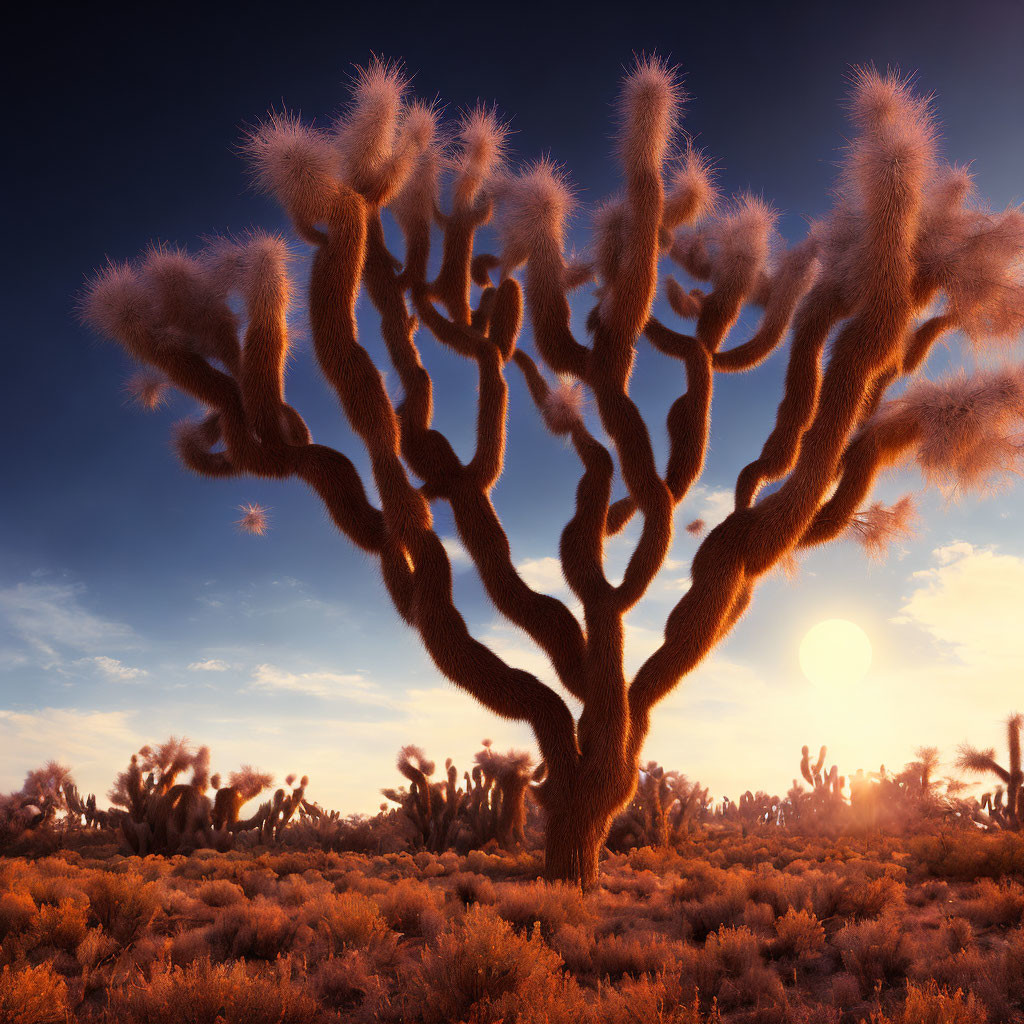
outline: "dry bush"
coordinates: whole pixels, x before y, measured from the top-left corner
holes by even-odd
[[[985,877],[977,883],[974,897],[964,902],[959,911],[978,928],[986,928],[996,926],[1020,925],[1024,920],[1024,886],[1011,880],[1004,880],[998,883]]]
[[[0,895],[0,943],[4,942],[8,935],[17,934],[27,929],[37,914],[36,905],[28,894],[21,892],[7,892]]]
[[[29,935],[31,945],[35,947],[50,947],[70,953],[74,951],[85,936],[87,927],[87,909],[84,903],[71,899],[66,899],[55,905],[49,904],[40,907],[39,912],[33,921]]]
[[[913,942],[903,931],[899,920],[891,916],[881,918],[848,925],[839,931],[833,941],[840,954],[844,968],[858,979],[862,994],[866,997],[874,991],[878,983],[894,986],[905,978],[914,960]]]
[[[329,956],[348,949],[360,949],[371,959],[378,971],[394,970],[396,962],[396,953],[399,937],[392,931],[373,900],[358,892],[324,895],[306,906],[303,911],[305,922],[312,930],[319,947]]]
[[[137,875],[103,873],[89,880],[86,887],[92,916],[114,940],[125,946],[133,942],[148,928],[160,906],[157,887],[153,882],[145,882]]]
[[[233,905],[246,899],[246,894],[240,885],[226,879],[212,879],[201,884],[196,892],[196,896],[201,902],[210,907],[219,908]]]
[[[43,964],[17,971],[5,966],[0,973],[0,1020],[7,1024],[66,1024],[70,1010],[68,1003],[67,987],[63,979],[56,974],[50,964]]]
[[[329,1008],[345,1013],[345,1021],[364,1020],[379,1020],[382,1012],[389,1002],[384,981],[374,973],[373,966],[362,953],[356,950],[350,950],[340,956],[332,957],[319,963],[313,980],[314,988],[320,1001]]]
[[[770,944],[770,949],[773,956],[782,957],[809,957],[821,952],[825,946],[825,930],[815,915],[808,911],[791,909],[775,921],[776,936]]]
[[[240,963],[214,965],[207,959],[183,969],[171,966],[158,967],[144,985],[129,985],[111,994],[107,1019],[112,1024],[194,1024],[313,1024],[326,1018],[315,1000],[279,970],[255,971]]]
[[[375,900],[389,928],[408,936],[422,936],[426,933],[436,934],[441,925],[439,911],[444,902],[442,893],[435,888],[412,879],[404,879],[397,882]]]
[[[989,1018],[984,1006],[969,992],[966,996],[958,989],[952,994],[933,983],[920,989],[910,983],[908,987],[904,1005],[896,1015],[890,1016],[880,1012],[871,1014],[871,1024],[986,1024]]]
[[[263,897],[259,897],[247,903],[226,907],[204,933],[212,954],[219,960],[243,958],[270,961],[290,949],[296,932],[301,922],[294,914],[288,914],[277,904]]]
[[[462,872],[454,876],[453,890],[464,905],[468,906],[474,903],[491,904],[497,900],[497,891],[492,881],[486,877],[473,872]]]
[[[513,1007],[530,1008],[538,1021],[544,1006],[556,1001],[565,984],[561,975],[562,961],[542,940],[537,929],[528,937],[518,934],[490,908],[471,907],[462,922],[454,922],[424,950],[420,965],[409,981],[407,996],[410,1006],[415,1007],[424,1024],[440,1024],[468,1020],[481,1024],[514,1019]]]
[[[499,915],[520,931],[532,931],[535,925],[539,925],[542,934],[548,939],[561,925],[582,923],[591,917],[585,898],[578,886],[565,883],[538,881],[533,882],[500,883],[496,885],[497,899],[495,906]]]

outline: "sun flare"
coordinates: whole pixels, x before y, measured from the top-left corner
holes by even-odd
[[[803,638],[799,651],[800,666],[807,679],[816,686],[841,688],[857,684],[865,677],[870,668],[872,660],[872,646],[867,634],[856,624],[844,619],[830,619],[821,622],[812,627]]]

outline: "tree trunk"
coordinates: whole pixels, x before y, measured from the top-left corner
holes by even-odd
[[[562,805],[548,810],[545,837],[545,877],[550,881],[568,882],[585,889],[592,888],[597,882],[599,852],[611,821],[611,815],[582,807]]]

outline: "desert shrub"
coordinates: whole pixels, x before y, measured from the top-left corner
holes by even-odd
[[[699,900],[691,900],[684,903],[681,908],[682,915],[694,940],[700,941],[719,929],[738,925],[742,922],[747,903],[747,887],[744,879],[739,877],[726,878],[724,885],[717,891]]]
[[[803,910],[798,911],[792,909],[775,921],[776,938],[770,944],[771,953],[776,956],[785,956],[808,957],[821,952],[825,945],[825,935],[824,928],[813,913]]]
[[[454,876],[453,890],[464,905],[468,906],[474,903],[492,904],[497,900],[497,892],[493,882],[485,876],[471,872],[461,872]]]
[[[73,952],[85,936],[87,927],[87,914],[86,905],[73,899],[66,899],[56,905],[48,904],[41,907],[32,924],[30,935],[32,945],[38,947],[52,947],[65,952]]]
[[[0,1020],[7,1024],[64,1024],[68,1020],[69,1010],[66,983],[55,972],[50,964],[44,964],[18,971],[5,966],[0,973]]]
[[[388,966],[394,954],[398,938],[390,929],[374,901],[360,893],[350,892],[322,897],[305,907],[305,920],[325,945],[329,954],[352,948],[371,953],[379,967]]]
[[[608,978],[616,982],[625,975],[638,976],[645,974],[651,975],[666,971],[678,958],[680,944],[671,942],[660,936],[647,933],[624,935],[611,935],[602,937],[594,943],[589,953],[589,967],[597,978]],[[574,973],[579,973],[573,965],[569,964]]]
[[[207,959],[185,968],[166,966],[154,970],[147,985],[127,986],[111,994],[108,1019],[113,1024],[177,1024],[184,1021],[194,1024],[311,1024],[324,1019],[324,1014],[314,999],[286,977],[267,970],[254,972],[241,963],[214,965]]]
[[[246,894],[242,887],[236,883],[226,879],[212,879],[202,883],[196,891],[197,898],[207,906],[217,908],[230,906],[245,900]]]
[[[956,830],[929,836],[923,836],[909,841],[908,847],[913,857],[927,872],[939,877],[970,881],[980,877],[997,878],[1014,875],[1024,876],[1024,833],[1002,832],[986,834]]]
[[[287,913],[277,904],[261,896],[247,903],[234,905],[223,909],[214,922],[205,930],[206,940],[217,959],[245,958],[270,961],[290,949],[295,934],[301,922],[296,915]]]
[[[1020,925],[1024,920],[1024,888],[1018,883],[1006,879],[998,883],[984,877],[977,884],[974,897],[965,902],[960,911],[977,927],[983,928],[995,926]]]
[[[706,1015],[702,1013],[698,995],[692,992],[684,1003],[675,985],[669,979],[644,976],[638,979],[625,978],[620,986],[603,989],[597,1010],[601,1024],[690,1024],[722,1024],[717,1008],[713,1007]]]
[[[314,987],[320,1002],[333,1009],[350,1015],[357,1010],[362,1010],[365,1018],[379,1019],[381,1009],[387,1002],[386,990],[381,978],[374,973],[373,966],[362,953],[356,950],[349,950],[341,956],[331,957],[319,963],[313,981]]]
[[[160,907],[160,903],[155,882],[144,882],[140,876],[103,873],[90,880],[86,888],[92,916],[114,940],[125,946],[134,941],[149,925]]]
[[[913,947],[909,938],[903,933],[898,920],[890,916],[846,926],[837,933],[833,942],[839,952],[845,969],[858,979],[862,993],[865,997],[875,990],[876,982],[894,986],[905,978],[913,960]]]
[[[423,951],[422,960],[409,982],[407,997],[425,1024],[447,1024],[454,1021],[472,1020],[477,1024],[489,1024],[507,1019],[513,1006],[531,1007],[537,1020],[543,1019],[537,1009],[551,1000],[563,986],[560,957],[542,941],[537,929],[528,937],[517,933],[490,908],[471,907],[462,922],[454,922]]]
[[[871,1017],[871,1024],[986,1024],[989,1018],[984,1006],[970,992],[966,996],[959,990],[951,993],[941,989],[934,983],[920,989],[910,982],[903,1007],[894,1017],[875,1012]]]
[[[436,889],[412,879],[404,879],[395,884],[375,900],[389,928],[406,935],[417,936],[424,934],[423,924],[427,924],[430,931],[433,927],[432,922],[442,901],[441,895]]]
[[[830,872],[818,874],[811,886],[809,896],[811,908],[820,920],[836,917],[858,919],[868,919],[877,917],[887,910],[896,909],[904,903],[904,886],[889,876],[870,879],[859,877],[844,877]]]
[[[971,947],[974,943],[973,929],[969,921],[960,917],[950,917],[943,921],[939,930],[939,941],[941,945],[947,952],[954,953]]]
[[[0,943],[4,942],[8,935],[19,933],[27,929],[36,915],[36,905],[28,894],[21,892],[8,892],[0,895]]]
[[[538,881],[533,882],[500,883],[496,886],[497,898],[495,906],[499,915],[520,931],[531,931],[538,924],[544,937],[550,937],[559,926],[567,924],[579,924],[591,916],[579,887],[563,883]]]

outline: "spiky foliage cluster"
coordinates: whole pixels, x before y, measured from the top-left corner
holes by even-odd
[[[627,850],[644,846],[659,847],[673,846],[694,828],[707,819],[710,811],[709,790],[696,782],[692,783],[679,771],[668,771],[651,760],[640,770],[636,792],[628,805],[615,819],[609,832],[606,845],[613,850]]]
[[[228,787],[220,787],[220,775],[210,776],[210,749],[205,746],[195,748],[184,738],[172,737],[156,747],[146,745],[131,757],[128,767],[117,776],[108,796],[114,807],[113,816],[129,848],[136,853],[170,853],[199,846],[216,846],[224,850],[231,845],[233,833],[247,826],[239,821],[240,808],[272,783],[272,776],[248,766],[230,774]],[[272,819],[263,834],[269,839],[276,837],[295,811],[304,792],[304,787],[288,798],[282,790],[275,799],[273,816],[268,812],[255,827],[262,827],[266,818]],[[191,773],[188,782],[178,781],[187,770]],[[212,785],[215,792],[213,800],[206,794]]]
[[[527,817],[527,797],[536,775],[531,756],[526,752],[511,750],[503,754],[493,751],[490,740],[484,740],[482,750],[476,754],[474,767],[463,774],[461,787],[458,770],[449,758],[445,763],[445,780],[435,782],[430,779],[436,768],[419,747],[410,745],[400,749],[397,762],[398,769],[410,782],[409,789],[385,789],[381,792],[389,800],[398,804],[414,826],[416,843],[431,851],[479,849],[492,843],[508,849],[524,843]]]
[[[1021,732],[1024,725],[1024,715],[1013,713],[1007,720],[1008,768],[997,763],[994,748],[980,750],[964,744],[959,751],[957,766],[961,771],[977,774],[993,774],[1003,783],[993,794],[988,794],[985,808],[994,824],[1016,830],[1024,829],[1024,772],[1021,759]]]
[[[921,370],[935,345],[959,329],[982,351],[1016,336],[1024,323],[1024,217],[1017,209],[993,213],[974,198],[969,175],[938,160],[933,114],[905,80],[864,68],[854,75],[850,99],[851,136],[832,210],[788,248],[775,233],[776,211],[750,194],[719,200],[707,160],[686,145],[679,131],[683,98],[674,72],[658,59],[640,59],[622,83],[617,134],[622,190],[599,208],[584,259],[566,253],[566,227],[574,199],[565,172],[547,159],[514,170],[505,163],[505,130],[493,112],[478,107],[445,131],[436,109],[413,99],[399,67],[375,61],[356,75],[346,112],[326,131],[281,113],[253,128],[245,147],[258,185],[281,200],[299,237],[314,247],[307,304],[313,345],[322,373],[367,451],[379,508],[350,459],[313,439],[283,390],[292,274],[286,243],[264,234],[212,245],[198,255],[153,248],[137,263],[111,265],[92,281],[83,304],[87,320],[204,409],[201,419],[178,430],[177,449],[186,466],[202,475],[301,479],[320,496],[339,531],[378,559],[389,595],[443,674],[497,715],[531,724],[547,771],[536,793],[548,817],[546,861],[551,876],[593,882],[599,848],[613,817],[631,799],[652,709],[726,636],[747,609],[758,581],[805,549],[852,532],[874,550],[907,525],[906,507],[862,511],[880,471],[916,459],[928,481],[959,488],[989,486],[1019,464],[1024,388],[1014,366],[897,389]],[[736,480],[734,512],[702,538],[689,573],[692,584],[668,616],[663,642],[631,678],[624,669],[624,616],[643,597],[669,553],[675,510],[702,475],[716,376],[753,370],[789,336],[784,389],[771,435]],[[503,468],[511,366],[522,375],[547,429],[568,439],[582,464],[576,504],[559,544],[563,574],[583,612],[532,588],[519,573],[491,496]],[[459,536],[498,612],[529,634],[549,659],[560,683],[584,709],[577,719],[559,693],[475,640],[453,602],[451,566],[430,503],[449,504]],[[475,449],[466,461],[432,424],[433,392],[415,337],[420,327],[478,370]],[[646,342],[685,371],[686,387],[667,415],[668,460],[662,467],[629,383],[638,346]],[[356,310],[362,289],[378,311],[384,345],[402,397],[394,401],[357,333]],[[635,515],[642,526],[620,582],[608,578],[604,547]],[[674,262],[690,281],[663,276],[667,304],[690,328],[672,328],[651,314],[665,260]],[[586,341],[570,317],[569,292],[592,286]],[[382,218],[389,207],[405,239],[401,257],[389,251]],[[760,313],[752,334],[724,346],[747,306]],[[476,236],[494,218],[497,250],[479,250]],[[532,333],[533,353],[518,345],[525,311]],[[429,259],[439,233],[440,261]]]
[[[51,759],[41,767],[28,772],[21,790],[7,794],[0,794],[0,847],[12,842],[25,832],[51,823],[59,813],[69,811],[68,793],[72,792],[77,799],[77,792],[69,767]]]
[[[230,773],[227,785],[222,787],[220,775],[212,776],[211,783],[216,791],[213,804],[212,819],[213,828],[218,830],[231,829],[239,820],[242,807],[272,785],[273,775],[262,772],[248,764],[239,769]]]

